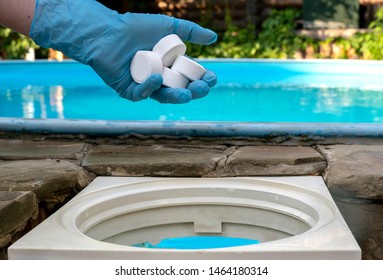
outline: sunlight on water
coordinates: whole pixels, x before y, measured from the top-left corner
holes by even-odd
[[[0,98],[0,117],[28,118],[85,119],[116,120],[154,120],[211,121],[271,122],[344,122],[367,123],[383,123],[383,91],[365,90],[350,88],[343,88],[288,86],[255,86],[251,87],[225,86],[218,86],[212,89],[208,96],[199,100],[195,100],[188,104],[178,105],[160,104],[150,99],[135,103],[119,98],[113,91],[106,87],[97,87],[67,88],[59,85],[50,87],[30,86],[20,89],[1,89]]]
[[[89,67],[76,63],[0,64],[0,117],[16,118],[117,120],[190,121],[283,122],[329,122],[352,123],[383,123],[383,64],[376,63],[314,62],[305,63],[295,62],[220,62],[205,62],[204,66],[216,72],[218,77],[218,85],[212,89],[208,96],[183,105],[161,104],[150,99],[138,102],[133,102],[120,98],[111,88],[107,87]]]

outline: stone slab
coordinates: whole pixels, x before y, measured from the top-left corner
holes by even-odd
[[[322,155],[314,149],[310,147],[268,146],[246,146],[239,148],[227,159],[225,170],[227,175],[238,176],[271,176],[286,175],[290,176],[297,175],[321,175],[326,167],[326,162]]]
[[[4,236],[9,233],[16,230],[22,226],[27,221],[32,218],[36,218],[38,211],[37,201],[35,196],[33,192],[5,191],[0,191],[0,237]]]
[[[343,197],[350,197],[368,199],[374,199],[383,200],[383,146],[371,145],[332,145],[330,146],[319,146],[321,152],[326,158],[328,162],[328,168],[324,175],[326,181],[329,188],[333,195]]]
[[[0,191],[31,191],[35,193],[39,201],[53,197],[64,192],[80,190],[89,184],[94,178],[93,176],[74,163],[64,160],[51,160],[35,160],[13,161],[8,161],[0,162]]]
[[[35,159],[77,159],[83,156],[84,143],[77,142],[63,141],[56,141],[50,140],[42,141],[20,140],[5,140],[0,139],[0,159],[6,160]]]
[[[214,170],[218,162],[226,158],[225,154],[219,150],[206,148],[172,147],[159,145],[143,146],[138,146],[120,145],[116,146],[110,145],[99,145],[90,150],[84,159],[82,165],[90,171],[98,175],[127,176],[188,176],[203,176]]]
[[[377,260],[383,260],[383,204],[376,204],[371,201],[345,201],[340,201],[336,199],[336,203],[350,229],[362,250],[362,259]]]

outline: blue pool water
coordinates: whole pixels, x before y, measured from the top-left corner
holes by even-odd
[[[207,68],[216,72],[219,82],[207,97],[181,105],[160,104],[150,99],[135,103],[119,98],[117,94],[103,83],[99,77],[88,67],[74,62],[56,63],[0,63],[0,118],[57,119],[124,120],[134,121],[138,120],[163,121],[286,122],[359,123],[383,123],[383,63],[360,61],[319,61],[227,60],[213,61],[206,60],[200,62]]]
[[[157,244],[153,245],[148,242],[132,245],[138,247],[156,249],[179,249],[183,250],[192,249],[212,249],[229,247],[238,246],[243,246],[248,245],[259,244],[259,241],[250,239],[218,236],[192,236],[188,237],[184,237],[166,238],[162,240]]]

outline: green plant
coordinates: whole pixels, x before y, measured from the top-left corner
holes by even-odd
[[[32,40],[8,28],[2,27],[0,25],[0,57],[4,59],[23,59],[29,48],[39,48],[33,42]]]
[[[226,29],[222,34],[219,34],[219,38],[218,42],[210,46],[201,46],[192,44],[188,44],[188,54],[193,57],[198,57],[200,58],[205,57],[232,58],[255,57],[258,49],[259,49],[259,45],[256,40],[255,31],[255,27],[249,23],[246,28],[239,28],[233,24],[232,18],[230,14],[230,10],[227,4],[225,15],[225,19]]]
[[[365,32],[357,33],[349,38],[335,37],[330,37],[324,40],[319,40],[303,36],[296,33],[296,19],[300,16],[300,11],[289,9],[277,11],[273,10],[270,15],[264,22],[262,26],[262,30],[256,35],[254,27],[250,25],[242,29],[235,26],[231,20],[230,11],[227,10],[225,21],[227,27],[225,32],[221,34],[217,43],[211,46],[202,46],[190,45],[190,55],[196,57],[216,57],[239,58],[292,58],[298,53],[302,57],[327,58],[354,58],[383,60],[383,7],[377,11],[375,20],[369,25],[369,29]]]
[[[303,51],[304,48],[305,38],[295,35],[296,23],[296,19],[301,15],[299,11],[292,9],[287,9],[282,11],[272,10],[270,16],[263,22],[261,31],[258,36],[258,40],[260,43],[260,51],[261,57],[268,58],[273,58],[290,57],[297,51]]]
[[[255,31],[255,27],[249,23],[246,28],[241,29],[234,25],[230,13],[230,9],[226,8],[225,21],[227,27],[222,37],[222,42],[220,48],[218,48],[219,52],[217,54],[221,57],[231,57],[235,58],[248,57],[254,57],[259,47],[259,46],[256,42]]]
[[[226,9],[226,14],[225,19],[226,29],[224,33],[219,35],[219,41],[215,44],[211,46],[201,46],[188,44],[188,54],[194,57],[212,57],[235,58],[280,58],[293,57],[296,52],[300,51],[304,52],[308,46],[315,46],[315,40],[301,36],[295,35],[296,20],[300,13],[299,11],[291,9],[282,10],[282,11],[273,10],[268,18],[264,21],[262,31],[257,35],[254,25],[249,24],[244,28],[239,28],[233,24],[229,9]]]
[[[364,59],[372,59],[379,60],[383,59],[383,8],[380,8],[376,13],[375,20],[370,23],[369,27],[370,31],[366,33],[362,33],[356,34],[353,40],[358,43],[359,51]]]

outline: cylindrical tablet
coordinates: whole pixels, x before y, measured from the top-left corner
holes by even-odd
[[[178,56],[174,62],[174,63],[171,68],[173,70],[179,73],[190,80],[193,81],[201,79],[201,78],[206,71],[205,68],[193,60],[188,58],[185,56]]]
[[[163,85],[172,88],[186,88],[189,82],[189,80],[180,74],[175,71],[174,71],[169,68],[165,67],[164,66],[162,75],[163,77]]]
[[[168,67],[172,65],[177,56],[182,55],[184,55],[186,51],[186,46],[180,38],[176,34],[172,34],[162,38],[153,48],[153,51],[159,54],[162,60],[163,65],[164,67]]]
[[[132,77],[137,83],[141,83],[145,81],[150,75],[155,74],[162,74],[162,67],[163,69],[161,57],[157,53],[150,51],[138,51],[133,58],[130,66],[130,70]]]

